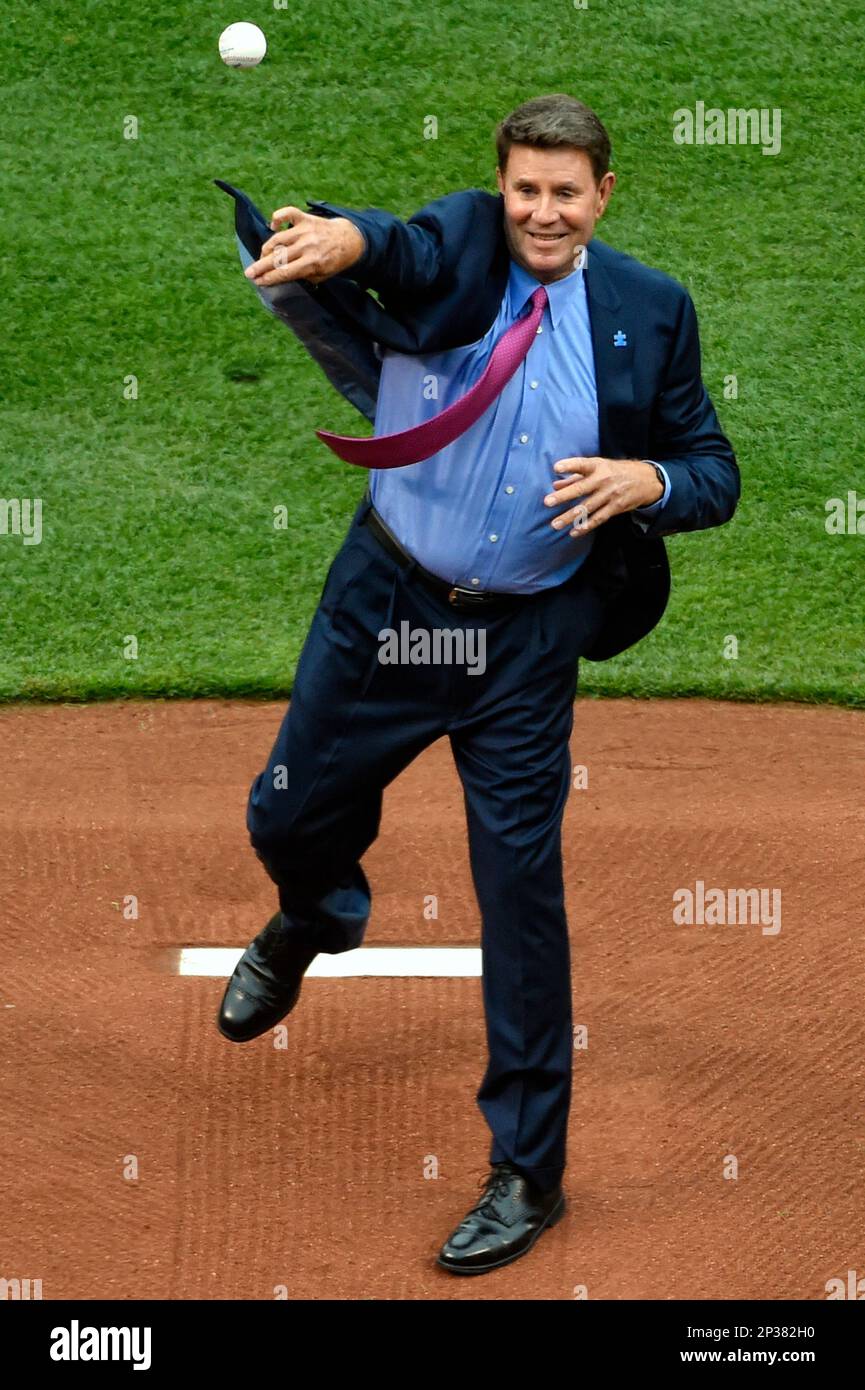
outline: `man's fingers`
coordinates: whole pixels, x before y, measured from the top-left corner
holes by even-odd
[[[249,264],[244,271],[244,275],[249,279],[257,282],[259,278],[272,269],[273,263],[271,256],[265,256]]]
[[[246,276],[257,284],[261,282],[262,277],[277,271],[291,270],[291,274],[281,274],[277,281],[267,281],[267,283],[278,283],[298,276],[298,263],[302,260],[303,252],[297,247],[281,242],[275,244],[266,243],[260,258],[248,266],[244,272]],[[268,253],[265,248],[272,244],[272,248]]]
[[[255,287],[270,287],[306,277],[301,276],[296,272],[290,269],[272,271],[254,281]]]
[[[267,287],[299,279],[304,277],[302,272],[298,266],[293,264],[286,266],[277,266],[267,269],[255,277],[253,282],[256,287]]]
[[[614,509],[607,503],[595,506],[594,510],[587,501],[581,501],[569,509],[566,513],[552,521],[551,526],[560,533],[567,531],[570,536],[581,536],[594,529],[614,514]]]
[[[575,505],[568,508],[552,520],[551,525],[555,530],[562,530],[577,523],[581,523],[582,529],[586,530],[589,520],[593,523],[602,511],[607,511],[608,506],[614,499],[609,488],[591,491],[583,484]]]
[[[296,230],[293,228],[284,231],[280,231],[276,233],[263,243],[260,254],[263,257],[270,254],[279,245],[290,246],[297,237]]]
[[[577,523],[581,517],[584,523],[590,514],[589,508],[585,500],[581,499],[575,506],[571,506],[559,516],[552,520],[551,525],[553,529],[562,530]]]
[[[272,215],[270,223],[271,227],[276,228],[279,223],[287,220],[295,224],[310,215],[295,206],[288,206],[276,210]]]
[[[314,283],[327,276],[321,275],[317,259],[309,255],[296,253],[291,260],[280,261],[278,247],[272,258],[266,258],[274,263],[267,265],[254,277],[253,282],[257,287],[263,286],[267,287],[301,279],[306,279]]]
[[[559,479],[554,482],[554,491],[544,497],[544,504],[549,507],[561,507],[566,503],[578,497],[594,494],[604,483],[604,479],[598,476],[589,475],[568,479]]]
[[[576,456],[558,460],[554,465],[554,471],[558,473],[575,473],[586,474],[592,471],[601,460],[595,457],[585,456]]]
[[[590,514],[586,509],[578,509],[581,514],[576,518],[569,534],[573,536],[579,536],[593,530],[617,514],[611,504],[605,504]]]

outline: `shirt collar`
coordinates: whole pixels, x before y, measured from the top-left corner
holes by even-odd
[[[557,326],[573,297],[582,288],[587,260],[587,249],[584,245],[580,252],[580,257],[573,271],[566,276],[544,286],[547,292],[549,310],[553,328]],[[515,316],[519,315],[541,282],[528,272],[516,260],[510,259],[510,283],[511,301]]]

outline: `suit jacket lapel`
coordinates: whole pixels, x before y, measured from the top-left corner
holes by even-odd
[[[612,276],[604,262],[602,245],[591,241],[588,246],[588,261],[586,273],[587,293],[594,356],[598,405],[600,453],[602,457],[621,457],[628,452],[619,412],[634,404],[633,368],[636,325],[630,313],[623,306]]]

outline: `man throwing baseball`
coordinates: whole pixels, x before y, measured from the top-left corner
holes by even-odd
[[[302,286],[306,325],[317,314],[319,347],[350,337],[366,374],[375,373],[374,434],[369,439],[318,433],[338,456],[369,470],[369,487],[328,574],[297,668],[292,698],[265,767],[252,784],[246,817],[253,847],[278,889],[279,911],[250,945],[228,984],[218,1019],[223,1035],[239,1043],[259,1036],[292,1011],[312,957],[354,949],[363,939],[372,899],[361,860],[378,833],[383,789],[433,740],[448,736],[464,793],[472,874],[480,911],[488,1064],[476,1098],[493,1137],[483,1192],[441,1248],[438,1263],[453,1274],[485,1273],[523,1255],[564,1213],[563,1181],[573,1053],[569,940],[563,893],[561,823],[571,781],[569,746],[580,657],[602,660],[635,643],[660,620],[670,581],[662,536],[724,524],[740,497],[737,462],[702,383],[696,314],[681,284],[598,241],[594,233],[613,192],[609,137],[597,116],[576,99],[559,93],[523,103],[496,129],[498,196],[475,188],[441,197],[406,222],[378,209],[355,211],[323,203],[278,209],[247,275],[260,291],[291,283]],[[405,622],[414,630],[483,634],[486,665],[383,663],[380,634]]]

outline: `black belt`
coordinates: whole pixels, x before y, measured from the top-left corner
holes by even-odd
[[[413,566],[418,578],[439,596],[445,598],[450,605],[458,609],[483,608],[518,604],[536,596],[511,593],[497,593],[490,591],[479,591],[475,589],[449,583],[422,567],[401,545],[387,527],[370,502],[363,520],[384,549],[403,566]]]

